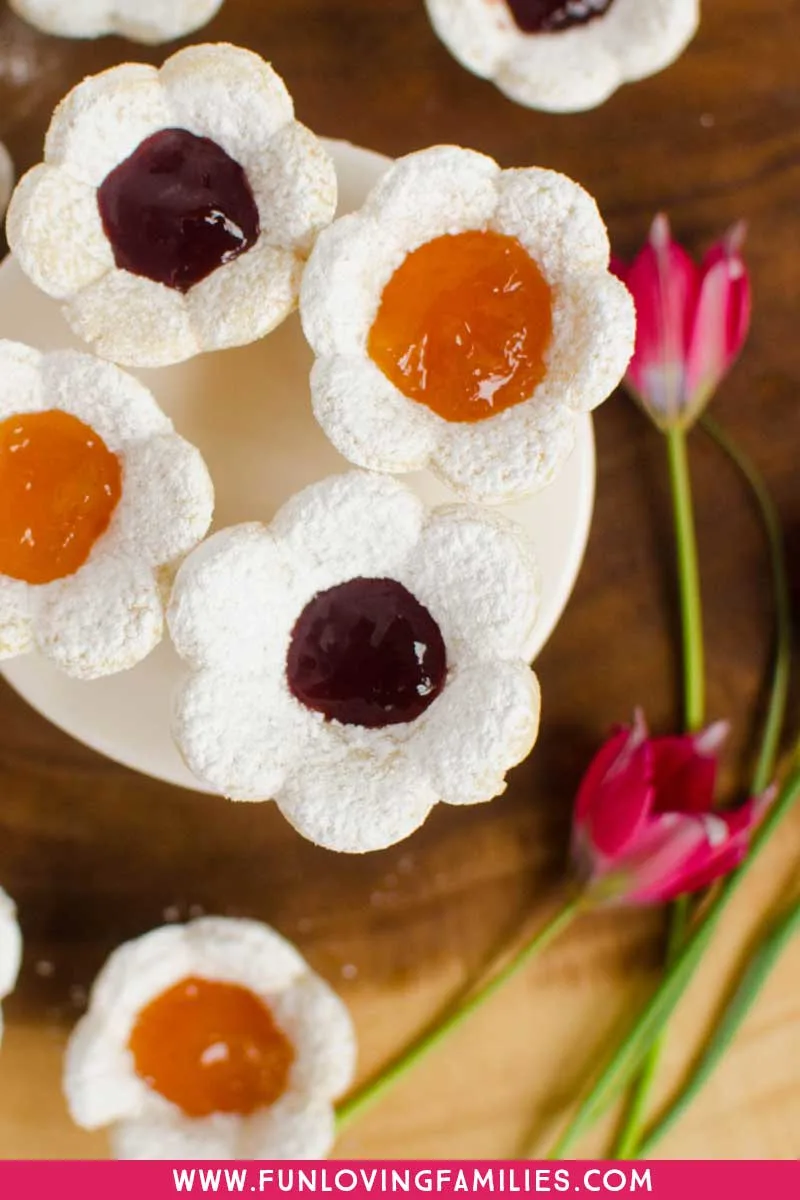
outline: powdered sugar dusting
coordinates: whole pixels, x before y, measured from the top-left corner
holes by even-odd
[[[72,1034],[65,1058],[64,1089],[73,1120],[86,1129],[109,1126],[115,1155],[122,1158],[257,1158],[318,1157],[327,1154],[334,1142],[333,1102],[350,1086],[355,1068],[355,1034],[348,1012],[331,988],[310,969],[294,947],[268,926],[252,920],[206,917],[184,925],[168,924],[122,946],[111,955],[91,990],[88,1010]],[[140,1010],[170,987],[191,976],[237,984],[255,993],[267,1006],[295,1051],[287,1092],[273,1105],[246,1118],[224,1113],[193,1120],[146,1085],[135,1073],[127,1042]],[[223,1061],[228,1049],[222,1041],[209,1047],[204,1056],[205,1065]]]
[[[557,112],[581,111],[601,104],[624,83],[638,80],[664,69],[679,57],[694,35],[699,23],[699,0],[613,0],[606,10],[585,23],[549,33],[525,33],[517,26],[504,0],[426,0],[431,22],[442,41],[466,68],[492,81],[513,100],[528,107]]]
[[[12,198],[8,218],[8,240],[24,271],[40,289],[65,302],[65,314],[74,332],[103,357],[124,365],[156,367],[181,362],[201,352],[247,344],[264,336],[288,316],[297,302],[303,263],[319,231],[332,220],[338,198],[334,162],[316,138],[295,120],[292,100],[281,78],[256,53],[229,45],[190,46],[167,59],[160,70],[141,64],[124,64],[82,81],[56,108],[45,143],[45,161],[23,177]],[[107,175],[151,136],[174,125],[214,141],[244,168],[259,214],[261,233],[253,247],[234,260],[223,264],[185,294],[118,267],[98,214],[97,192]]]
[[[306,837],[334,850],[357,853],[383,848],[403,839],[419,826],[437,801],[474,804],[503,791],[505,772],[528,753],[536,737],[539,709],[538,685],[527,664],[538,607],[539,583],[535,559],[517,527],[498,513],[470,507],[429,510],[400,482],[360,471],[325,479],[293,497],[268,527],[251,524],[220,532],[188,559],[177,576],[168,616],[173,641],[191,669],[177,698],[174,721],[175,738],[191,770],[224,794],[236,799],[275,800],[288,820]],[[414,721],[373,728],[328,721],[296,700],[287,687],[286,656],[291,631],[307,603],[320,591],[353,578],[392,578],[409,590],[434,618],[445,641],[448,671],[443,693]]]
[[[459,147],[439,146],[398,159],[358,212],[336,221],[319,236],[303,279],[300,304],[304,331],[317,357],[311,376],[312,402],[317,419],[336,448],[357,466],[397,473],[429,467],[465,499],[494,503],[517,499],[549,484],[572,450],[578,413],[598,406],[621,380],[633,351],[636,316],[628,290],[609,272],[610,249],[607,233],[593,198],[564,175],[538,168],[503,171],[488,157]],[[386,284],[407,254],[432,238],[479,228],[516,238],[533,258],[553,293],[553,337],[545,356],[546,375],[528,400],[476,423],[449,422],[401,393],[368,356],[367,341]]]
[[[154,44],[170,41],[195,31],[212,19],[220,9],[225,0],[70,0],[66,3],[55,3],[51,0],[10,0],[11,7],[22,17],[45,32],[64,37],[91,38],[117,34],[142,43]]]
[[[213,485],[200,453],[177,434],[144,385],[113,366],[72,350],[43,354],[17,343],[0,341],[0,418],[52,408],[70,414],[94,430],[122,463],[122,495],[107,530],[96,542],[87,561],[75,573],[43,585],[32,585],[0,575],[0,658],[9,658],[36,648],[68,674],[79,679],[92,679],[130,668],[146,656],[163,637],[164,605],[159,570],[173,566],[206,535],[213,513]]]

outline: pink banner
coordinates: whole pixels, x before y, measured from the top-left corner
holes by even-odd
[[[76,1197],[85,1200],[169,1200],[178,1195],[256,1195],[278,1197],[322,1194],[359,1200],[371,1196],[429,1196],[556,1194],[612,1195],[651,1194],[662,1200],[796,1200],[800,1195],[800,1161],[610,1163],[606,1162],[379,1162],[326,1162],[297,1164],[258,1162],[249,1163],[123,1162],[0,1162],[0,1197],[4,1200],[58,1200]]]

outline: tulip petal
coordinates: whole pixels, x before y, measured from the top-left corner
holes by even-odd
[[[645,904],[664,903],[684,893],[686,863],[696,863],[700,869],[708,842],[701,819],[674,813],[667,813],[651,821],[646,830],[623,860],[614,863],[614,870],[627,880],[626,891],[620,898],[623,903]]]
[[[656,822],[636,848],[633,857],[639,862],[629,861],[625,864],[632,876],[632,885],[625,899],[637,903],[667,902],[679,896],[704,889],[739,866],[746,856],[752,835],[763,816],[774,794],[770,792],[759,798],[751,800],[733,810],[693,816],[673,817],[668,813],[659,820],[668,824],[658,829]]]
[[[750,280],[740,252],[744,226],[738,226],[709,251],[701,269],[700,287],[686,357],[686,380],[687,424],[698,415],[736,359],[749,332],[752,304]]]
[[[633,295],[637,314],[637,335],[634,355],[628,369],[628,381],[653,419],[660,425],[669,425],[680,417],[685,394],[684,366],[694,324],[694,317],[700,286],[700,272],[688,253],[673,240],[667,218],[660,214],[653,222],[649,240],[624,275],[624,281]]]
[[[680,894],[691,894],[705,889],[737,868],[746,856],[748,848],[747,843],[742,840],[731,844],[720,854],[708,858],[692,870],[688,865],[681,881]]]
[[[712,834],[710,840],[714,843],[714,829],[716,833],[715,854],[701,864],[686,863],[684,890],[690,892],[701,890],[738,867],[747,855],[752,836],[775,798],[776,790],[770,787],[763,795],[747,801],[738,808],[713,814],[714,827],[709,826],[707,817],[705,824],[707,835]],[[720,822],[725,828],[724,835],[720,829]]]
[[[652,781],[652,751],[643,717],[638,712],[633,727],[620,729],[604,745],[592,761],[582,781],[576,801],[575,812],[576,841],[597,855],[612,859],[623,853],[640,835],[648,819],[654,800]]]
[[[713,807],[718,763],[717,752],[729,730],[726,722],[718,722],[698,736],[663,737],[652,739],[655,796],[654,811],[660,813],[672,812],[699,813],[711,811]]]

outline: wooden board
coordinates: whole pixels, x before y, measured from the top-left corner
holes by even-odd
[[[538,664],[544,692],[544,726],[537,752],[513,774],[507,797],[481,809],[439,810],[407,844],[363,859],[332,856],[301,841],[271,806],[241,806],[171,789],[117,768],[54,731],[0,685],[0,879],[20,905],[26,941],[25,965],[17,992],[5,1005],[8,1027],[0,1061],[0,1157],[102,1156],[106,1142],[71,1128],[59,1092],[60,1051],[93,976],[113,945],[162,921],[201,910],[261,916],[293,938],[351,1005],[359,1029],[362,1073],[368,1074],[422,1025],[521,920],[540,921],[557,900],[565,861],[571,800],[582,768],[609,726],[643,703],[656,730],[669,730],[678,720],[669,510],[661,442],[629,402],[618,395],[598,414],[599,494],[589,554],[570,609]],[[246,44],[273,60],[295,94],[299,116],[318,131],[396,154],[442,140],[490,151],[506,166],[536,162],[567,171],[596,193],[620,253],[636,248],[656,208],[667,208],[682,239],[699,252],[737,217],[748,218],[757,310],[749,349],[717,402],[716,411],[764,469],[780,506],[796,560],[800,523],[797,459],[800,428],[800,140],[797,53],[800,7],[794,0],[719,0],[705,5],[703,30],[688,54],[666,74],[624,91],[597,112],[557,118],[522,110],[462,70],[431,34],[421,0],[229,0],[206,36]],[[508,1156],[546,1144],[600,1054],[656,981],[661,951],[661,914],[624,912],[588,917],[340,1142],[337,1153],[364,1156]],[[752,712],[768,660],[770,605],[760,531],[730,470],[700,434],[692,450],[706,593],[710,715],[735,722],[725,786],[752,749]],[[800,946],[791,948],[731,1053],[688,1118],[662,1146],[668,1157],[800,1157]],[[0,132],[22,169],[37,161],[52,106],[81,77],[132,56],[157,61],[164,55],[117,42],[73,43],[38,36],[3,8],[0,14]],[[800,812],[742,896],[673,1030],[663,1082],[678,1075],[712,1016],[719,988],[771,905],[798,884]],[[597,1136],[583,1144],[587,1154],[603,1147]]]

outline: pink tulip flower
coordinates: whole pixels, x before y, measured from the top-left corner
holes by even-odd
[[[668,219],[661,213],[654,219],[647,243],[629,266],[615,259],[611,267],[630,290],[637,310],[637,337],[634,355],[628,369],[626,384],[660,429],[687,428],[696,420],[737,357],[749,331],[752,301],[750,281],[741,252],[745,234],[744,223],[737,224],[709,251],[699,268],[683,247],[673,240]]]
[[[650,737],[642,714],[637,712],[632,726],[618,729],[598,752],[583,779],[577,797],[573,827],[573,855],[588,888],[588,899],[635,904],[661,903],[701,889],[735,869],[745,858],[751,837],[773,797],[773,791],[727,811],[714,809],[718,751],[728,731],[723,721],[694,736]]]

